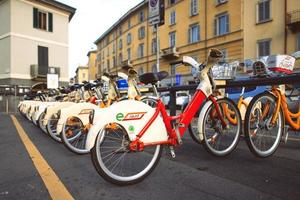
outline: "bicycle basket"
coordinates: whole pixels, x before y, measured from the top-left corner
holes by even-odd
[[[237,61],[235,61],[230,63],[216,64],[212,69],[212,71],[214,79],[224,80],[233,79],[235,78],[237,69],[239,65],[239,62]]]
[[[287,74],[291,74],[293,71],[294,66],[295,62],[295,58],[291,56],[287,55],[270,55],[267,59],[266,64],[267,62],[268,69],[271,71]]]

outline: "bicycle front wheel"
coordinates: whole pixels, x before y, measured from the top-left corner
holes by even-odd
[[[208,108],[204,116],[203,131],[204,141],[203,139],[202,143],[207,151],[212,154],[219,157],[228,155],[235,149],[238,143],[242,125],[241,118],[239,111],[235,103],[231,100],[227,98],[217,99],[218,108],[219,106],[221,116],[219,117],[216,111],[216,108],[214,104],[211,104]],[[235,123],[231,123],[229,119],[226,116],[226,112],[230,111],[230,116],[235,119]],[[221,122],[221,117],[225,121],[227,126],[224,128]]]
[[[270,156],[276,151],[279,145],[282,134],[284,130],[284,117],[282,109],[280,108],[277,118],[273,124],[272,119],[275,113],[275,109],[277,104],[276,97],[268,92],[264,92],[254,97],[250,103],[247,109],[244,125],[245,138],[248,146],[251,151],[254,155],[258,157],[263,158]]]
[[[115,123],[112,125],[106,125],[99,133],[96,140],[95,145],[91,151],[92,159],[94,166],[99,174],[106,180],[114,184],[121,185],[126,185],[133,184],[137,183],[141,181],[150,174],[157,165],[159,160],[161,156],[162,149],[161,145],[148,146],[147,145],[143,151],[132,151],[129,149],[130,141],[127,133],[125,129],[120,125]]]

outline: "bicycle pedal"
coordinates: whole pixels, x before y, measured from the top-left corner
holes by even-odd
[[[169,146],[170,152],[171,157],[174,158],[176,157],[175,151],[173,146]]]

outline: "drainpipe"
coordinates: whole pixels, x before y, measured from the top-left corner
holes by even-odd
[[[285,31],[284,36],[284,54],[287,54],[287,36],[288,32],[287,27],[287,0],[285,0],[284,3],[284,21],[285,19],[284,23],[284,27]]]

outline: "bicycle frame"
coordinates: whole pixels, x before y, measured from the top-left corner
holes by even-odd
[[[163,144],[175,146],[179,144],[178,137],[183,137],[186,129],[190,123],[192,119],[201,105],[207,98],[204,92],[197,90],[191,101],[186,108],[182,113],[176,116],[169,116],[164,105],[160,99],[158,100],[157,105],[155,112],[148,122],[140,132],[137,136],[135,140],[131,142],[130,147],[131,151],[143,151],[144,147],[149,146]],[[164,122],[168,135],[169,135],[169,139],[165,141],[161,141],[152,143],[144,143],[140,141],[140,139],[155,120],[160,113]],[[219,107],[213,95],[209,95],[208,99],[213,102],[218,116],[221,120],[223,128],[224,127],[228,126],[221,115]],[[176,120],[177,122],[173,129],[172,122]]]
[[[285,93],[281,92],[282,91],[278,88],[274,86],[273,86],[271,91],[277,98],[276,106],[274,115],[272,116],[271,123],[275,123],[277,119],[279,113],[280,107],[282,108],[284,116],[285,116],[285,121],[290,125],[292,129],[299,131],[300,129],[300,109],[299,107],[298,113],[292,113],[289,109],[287,104],[286,99]],[[292,119],[294,118],[295,120]]]

